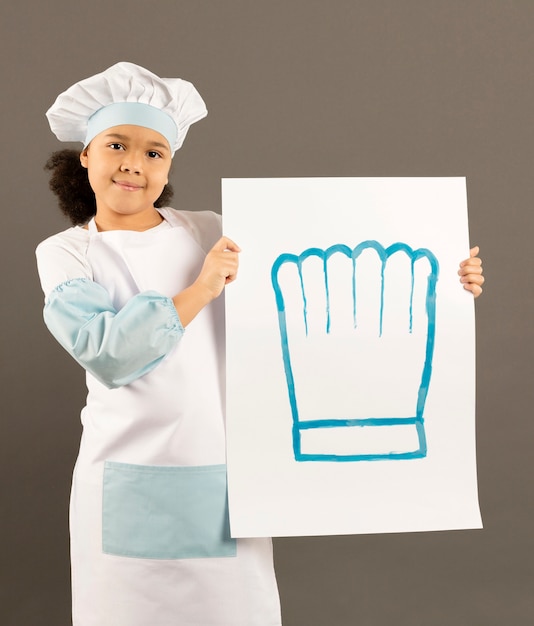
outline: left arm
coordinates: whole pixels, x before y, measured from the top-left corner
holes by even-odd
[[[482,262],[478,256],[480,247],[476,246],[470,250],[470,257],[461,262],[458,274],[460,277],[460,281],[463,285],[464,289],[471,291],[475,298],[479,296],[482,292],[482,286],[485,280],[483,275]]]

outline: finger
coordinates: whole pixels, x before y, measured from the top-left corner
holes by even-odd
[[[222,274],[228,276],[236,273],[239,265],[239,258],[238,253],[227,250],[221,251],[223,252],[218,252],[216,257],[216,262]]]
[[[237,252],[233,252],[228,250],[223,251],[218,253],[217,260],[221,267],[226,269],[230,272],[231,271],[236,270],[239,264],[239,257]]]
[[[479,255],[480,250],[479,246],[474,246],[474,247],[470,249],[470,257],[475,257]]]
[[[471,284],[482,285],[485,281],[485,280],[484,276],[477,274],[469,274],[465,276],[463,276],[460,280],[460,282],[464,284]]]
[[[463,267],[467,265],[480,265],[482,264],[482,260],[478,257],[471,257],[469,258],[464,260],[460,263],[460,267]]]
[[[471,292],[476,299],[483,291],[482,286],[474,284],[470,283],[472,284],[466,284],[464,285],[464,289]]]
[[[225,284],[228,284],[235,281],[237,277],[238,271],[238,267],[236,264],[233,268],[228,268],[228,272],[226,275],[225,280]]]
[[[464,266],[463,266],[458,270],[458,274],[461,275],[465,275],[473,273],[479,274],[483,274],[483,270],[482,265],[478,265],[468,264]]]

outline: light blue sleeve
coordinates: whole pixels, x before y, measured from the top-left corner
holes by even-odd
[[[185,332],[171,299],[153,291],[143,292],[131,298],[121,310],[116,310],[107,291],[99,284],[86,278],[77,278],[65,282],[55,288],[47,297],[44,310],[44,320],[50,331],[62,346],[92,375],[109,388],[115,388],[128,384],[154,369],[179,341]]]

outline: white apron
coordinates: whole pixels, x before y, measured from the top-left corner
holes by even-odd
[[[74,626],[274,626],[280,624],[279,600],[273,571],[271,539],[232,540],[229,533],[226,488],[223,356],[224,325],[222,297],[203,309],[189,325],[177,346],[153,371],[128,385],[111,391],[87,373],[88,399],[82,414],[83,432],[79,456],[75,467],[71,500],[71,547]],[[136,293],[152,290],[171,297],[195,281],[206,255],[178,218],[165,212],[166,222],[146,232],[120,231],[98,232],[93,220],[89,225],[88,257],[95,280],[108,290],[118,310]]]

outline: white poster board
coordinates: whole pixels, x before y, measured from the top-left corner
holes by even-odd
[[[353,178],[223,179],[223,232],[242,247],[238,280],[226,289],[228,478],[231,527],[234,537],[314,535],[422,531],[481,527],[476,481],[474,308],[472,296],[458,283],[458,263],[469,255],[465,178]]]

